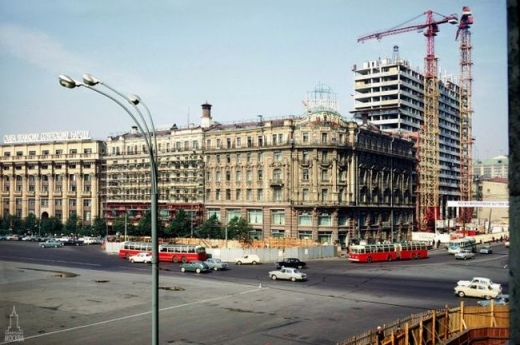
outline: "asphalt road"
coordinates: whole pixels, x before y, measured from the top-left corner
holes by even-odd
[[[501,243],[494,246],[495,253],[490,255],[477,254],[476,260],[457,261],[443,250],[434,251],[427,260],[362,264],[350,262],[343,258],[310,261],[306,270],[309,280],[305,282],[271,281],[266,273],[275,267],[270,263],[254,266],[232,266],[230,270],[205,274],[181,273],[177,264],[161,263],[159,296],[160,304],[159,324],[160,344],[324,344],[334,344],[382,324],[427,310],[458,306],[462,301],[473,306],[477,300],[469,298],[461,299],[454,295],[453,288],[457,280],[480,276],[488,277],[501,284],[507,294],[507,250]],[[133,264],[114,255],[105,254],[98,246],[90,246],[41,249],[35,243],[13,242],[0,242],[0,307],[3,313],[1,329],[14,329],[13,307],[16,313],[19,326],[26,344],[149,344],[151,340],[151,266],[144,264]]]

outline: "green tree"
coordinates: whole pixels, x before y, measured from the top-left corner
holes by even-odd
[[[49,234],[53,235],[56,234],[56,235],[61,233],[63,229],[63,224],[60,219],[59,219],[55,217],[50,217],[46,219],[42,219],[41,224],[41,233],[44,234]]]
[[[119,232],[119,234],[124,234],[125,228],[125,218],[124,216],[120,216],[113,220],[111,230],[111,235],[114,235]]]
[[[107,224],[106,219],[96,216],[93,221],[91,228],[91,230],[90,235],[97,236],[99,236],[106,233],[107,228]]]
[[[188,237],[191,233],[191,220],[187,213],[181,209],[177,211],[174,219],[170,223],[165,232],[166,236],[175,237]]]
[[[227,228],[228,234],[228,239],[230,239],[242,241],[246,241],[250,240],[250,233],[253,229],[245,219],[240,217],[233,217],[228,224]]]
[[[80,217],[76,214],[74,212],[67,220],[64,226],[64,229],[67,234],[77,234],[79,230],[81,227],[81,221]]]
[[[198,237],[203,238],[220,239],[224,239],[224,231],[221,226],[221,224],[218,219],[214,214],[204,222],[194,233]]]
[[[38,231],[38,220],[36,216],[32,213],[31,212],[28,216],[23,219],[23,228],[25,229],[32,234],[37,233]]]

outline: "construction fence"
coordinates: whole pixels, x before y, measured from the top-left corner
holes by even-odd
[[[475,344],[502,344],[509,339],[509,305],[465,306],[462,301],[459,308],[434,310],[412,315],[407,318],[398,320],[386,325],[380,325],[385,336],[379,342],[376,327],[342,342],[337,343],[337,345],[365,345],[370,344],[393,345],[435,344],[452,345]]]

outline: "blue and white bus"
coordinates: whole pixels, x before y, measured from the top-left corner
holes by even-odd
[[[462,238],[454,240],[451,240],[448,245],[448,253],[450,254],[454,254],[458,253],[462,250],[470,250],[474,253],[476,253],[476,242],[475,238],[469,237],[465,238]]]

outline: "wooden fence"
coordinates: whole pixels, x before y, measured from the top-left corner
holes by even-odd
[[[465,306],[462,301],[459,308],[434,310],[412,315],[405,319],[395,321],[389,324],[381,325],[384,332],[384,339],[378,343],[382,345],[438,344],[455,345],[468,344],[472,342],[471,337],[478,337],[484,344],[483,339],[493,339],[499,343],[503,343],[509,338],[509,306],[498,305],[482,306]],[[336,345],[357,345],[378,344],[375,327],[370,330],[339,343]]]

